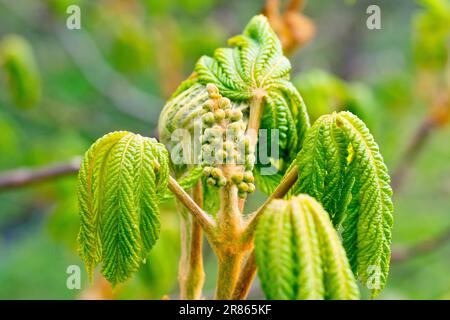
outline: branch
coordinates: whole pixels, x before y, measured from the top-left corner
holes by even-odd
[[[213,235],[215,232],[216,223],[215,223],[214,219],[201,209],[197,204],[186,192],[178,183],[173,177],[169,176],[169,182],[168,186],[169,188],[183,205],[187,208],[194,218],[200,225],[207,235]]]
[[[0,192],[6,190],[25,186],[55,178],[71,175],[78,172],[81,161],[81,157],[74,157],[71,161],[65,162],[50,165],[35,169],[25,168],[21,168],[5,172],[0,175]]]
[[[249,292],[257,270],[256,264],[255,255],[254,251],[252,251],[246,261],[238,279],[237,283],[233,292],[232,299],[235,300],[242,300],[246,298]]]
[[[400,263],[416,257],[421,255],[429,253],[435,250],[444,245],[450,241],[450,227],[443,232],[435,237],[426,240],[413,246],[401,249],[394,250],[392,254],[392,263]]]
[[[41,182],[55,178],[76,174],[79,170],[81,161],[81,157],[78,156],[69,161],[50,165],[35,169],[23,168],[13,170],[0,174],[0,191],[22,187]],[[169,177],[169,188],[180,201],[193,215],[196,220],[202,227],[208,235],[213,233],[215,226],[215,221],[199,207],[177,182],[174,178]]]
[[[432,132],[435,127],[435,123],[431,117],[427,117],[418,128],[414,136],[410,145],[409,145],[401,159],[397,168],[392,175],[392,181],[391,185],[394,191],[398,191],[401,187],[406,179],[410,169],[420,153],[422,151],[426,141]]]
[[[298,178],[298,169],[295,164],[284,177],[273,193],[268,197],[261,207],[258,208],[255,212],[251,214],[248,220],[247,225],[243,239],[244,243],[252,239],[259,219],[268,205],[269,205],[272,200],[281,198],[285,196],[297,180]]]
[[[204,272],[202,251],[203,247],[203,235],[201,227],[196,221],[192,221],[189,217],[182,213],[180,222],[182,226],[181,243],[181,255],[179,267],[179,275],[180,299],[185,300],[200,300],[202,297],[202,290],[205,276]],[[193,187],[193,199],[201,208],[203,205],[203,193],[201,180]]]
[[[406,150],[400,161],[396,171],[392,174],[392,187],[396,192],[402,186],[406,178],[411,167],[424,148],[426,141],[435,129],[441,128],[448,124],[450,120],[450,88],[444,91],[438,96],[434,100],[428,116],[423,120],[421,125],[418,128],[413,138],[411,143]]]

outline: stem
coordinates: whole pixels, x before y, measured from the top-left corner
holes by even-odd
[[[251,149],[255,150],[256,144],[257,144],[258,132],[263,112],[263,104],[262,104],[265,93],[263,90],[256,90],[255,94],[250,103],[250,111],[247,129],[247,135],[249,136],[250,140]]]
[[[54,178],[71,175],[77,173],[80,167],[81,157],[75,157],[69,161],[45,166],[37,169],[21,168],[6,172],[0,176],[0,191],[26,186],[32,184],[42,182]]]
[[[275,199],[284,197],[298,179],[298,169],[295,164],[287,173],[282,180],[275,190],[266,200],[261,207],[258,208],[255,212],[251,214],[248,220],[247,225],[245,229],[243,240],[245,242],[252,241],[257,224],[261,216],[266,208],[274,198]]]
[[[245,250],[240,240],[242,236],[242,217],[239,205],[238,188],[232,183],[228,182],[221,190],[221,198],[220,209],[217,216],[218,222],[218,233],[219,237],[213,240],[212,246],[218,258],[218,274],[215,298],[221,300],[230,299],[239,275],[242,260]],[[222,169],[227,178],[235,167],[231,165],[224,165]]]
[[[227,300],[231,299],[239,274],[243,256],[243,252],[228,252],[218,255],[219,263],[218,276],[216,292],[215,297],[216,300]]]
[[[200,223],[199,224],[208,236],[211,236],[215,234],[215,223],[214,219],[201,209],[197,204],[186,192],[177,182],[173,177],[169,176],[169,182],[168,186],[169,188],[183,205],[186,207],[193,216],[196,222]]]
[[[197,222],[190,219],[190,216],[184,215],[182,218],[181,233],[182,231],[181,244],[182,251],[181,255],[179,271],[180,297],[183,300],[196,300],[201,299],[205,275],[203,267],[203,258],[202,254],[203,242],[203,238],[201,226]],[[199,206],[203,206],[203,201],[201,183],[197,183],[193,191],[193,196],[194,200]]]
[[[256,275],[256,263],[255,256],[254,252],[251,252],[247,259],[238,279],[232,297],[233,300],[245,300],[250,290],[251,285]]]
[[[435,126],[435,122],[432,118],[428,117],[423,120],[423,121],[415,133],[411,143],[407,148],[400,161],[396,171],[392,175],[392,181],[391,185],[394,191],[398,191],[403,184],[407,176],[412,165],[422,151],[426,141],[431,134]]]
[[[251,247],[253,243],[246,243],[242,242],[243,230],[242,210],[245,203],[238,198],[238,189],[235,184],[228,182],[221,190],[221,198],[220,209],[217,216],[218,230],[219,237],[216,238],[212,244],[214,250],[218,258],[218,273],[216,293],[216,299],[231,299],[233,294],[234,289],[240,274],[242,262],[245,255]],[[263,100],[265,93],[263,90],[257,89],[250,104],[250,112],[247,130],[247,134],[250,140],[250,148],[254,151],[257,143],[258,131],[263,110]],[[222,170],[225,176],[229,182],[235,166],[223,165]]]
[[[217,215],[219,233],[225,238],[229,240],[234,240],[238,238],[240,234],[241,230],[241,212],[239,207],[239,203],[238,190],[237,186],[231,183],[227,183],[220,191],[221,198],[220,205],[220,209]],[[224,172],[227,177],[225,170],[227,170],[224,167]]]

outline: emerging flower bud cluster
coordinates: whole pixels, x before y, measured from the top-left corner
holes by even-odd
[[[203,129],[201,139],[202,146],[201,155],[201,161],[204,168],[204,174],[209,185],[221,187],[225,186],[228,182],[236,184],[239,190],[239,197],[245,197],[246,193],[255,191],[254,178],[252,172],[255,161],[254,151],[250,147],[250,141],[248,137],[245,133],[246,125],[243,120],[243,115],[241,110],[233,108],[229,99],[220,95],[216,86],[208,83],[207,88],[210,99],[203,105],[204,113],[202,117]],[[227,177],[224,173],[223,165],[228,165],[231,164],[236,166]]]

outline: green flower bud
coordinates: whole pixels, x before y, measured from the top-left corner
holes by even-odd
[[[214,135],[218,136],[216,135],[222,135],[223,133],[223,129],[222,127],[218,125],[214,125],[211,129],[212,129],[212,133],[213,131]]]
[[[227,127],[227,128],[230,132],[233,135],[237,135],[239,134],[241,130],[241,126],[240,123],[236,122],[231,122]]]
[[[202,120],[205,125],[212,125],[215,121],[215,114],[212,112],[207,112],[202,116]]]
[[[247,135],[244,139],[245,152],[248,153],[250,152],[250,139]]]
[[[244,199],[246,197],[247,193],[246,192],[238,191],[238,197],[242,199]]]
[[[225,117],[228,119],[230,119],[232,115],[233,111],[232,109],[226,109],[225,112]]]
[[[216,121],[220,121],[224,119],[225,117],[225,111],[221,109],[217,109],[214,113],[214,117]]]
[[[252,154],[250,154],[246,156],[246,165],[253,166],[256,160],[255,156]]]
[[[231,178],[232,180],[235,184],[238,184],[243,181],[244,174],[241,172],[236,172],[238,173],[234,173]]]
[[[222,187],[226,185],[227,181],[227,179],[223,176],[219,177],[218,180],[217,185],[220,187]]]
[[[211,173],[211,171],[213,168],[209,166],[205,166],[207,167],[204,167],[203,171],[203,175],[206,177],[209,177]]]
[[[256,187],[255,186],[253,183],[249,183],[248,185],[248,189],[249,187],[248,193],[251,193],[255,192]]]
[[[211,171],[211,173],[212,177],[217,178],[221,177],[222,176],[223,176],[222,170],[218,168],[213,168]]]
[[[233,121],[238,121],[242,119],[242,114],[241,110],[237,109],[236,109],[232,110],[232,111],[230,119]]]
[[[248,192],[249,188],[249,185],[247,183],[243,182],[242,182],[238,184],[238,188],[240,192]]]
[[[213,150],[212,146],[209,144],[203,144],[201,148],[202,148],[202,153],[207,154],[211,154],[211,153]]]
[[[212,111],[211,108],[210,103],[209,105],[209,101],[208,101],[204,103],[202,107],[202,109],[204,112],[208,112]]]
[[[219,108],[223,109],[227,109],[231,106],[231,102],[228,98],[224,97],[223,97],[219,100],[218,104]]]
[[[219,91],[216,85],[209,83],[206,87],[208,93],[211,98],[217,98],[218,95],[220,97]]]
[[[213,186],[217,185],[216,184],[216,179],[215,179],[211,177],[206,180],[208,185]]]
[[[246,171],[244,174],[244,178],[243,178],[245,182],[251,183],[254,182],[254,177],[252,172],[250,171]]]

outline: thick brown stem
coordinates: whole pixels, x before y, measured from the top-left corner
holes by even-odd
[[[239,276],[241,266],[243,257],[243,253],[231,251],[232,252],[225,252],[219,255],[218,256],[219,267],[218,272],[217,286],[216,290],[215,299],[220,300],[228,300],[232,298],[232,295]]]

